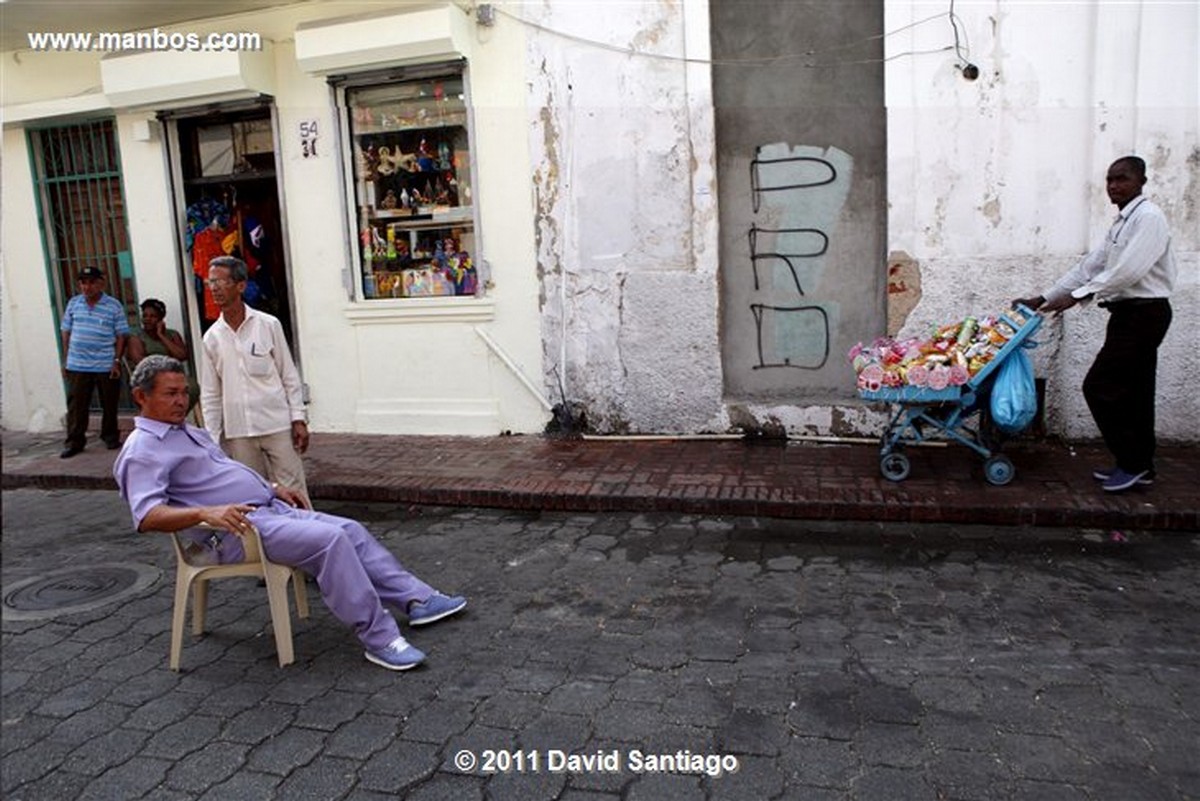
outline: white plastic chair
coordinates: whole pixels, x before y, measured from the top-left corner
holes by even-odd
[[[297,614],[300,619],[308,618],[309,612],[304,572],[298,569],[274,563],[265,557],[257,529],[252,527],[241,537],[245,558],[241,562],[225,564],[204,564],[198,558],[204,551],[203,547],[181,536],[181,532],[170,533],[177,558],[177,566],[170,655],[170,669],[177,672],[180,668],[183,634],[189,590],[192,596],[192,634],[197,637],[204,632],[209,580],[236,576],[252,576],[264,579],[280,667],[294,662],[291,621],[287,595],[287,580],[292,579]]]

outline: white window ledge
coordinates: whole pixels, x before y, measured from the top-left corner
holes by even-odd
[[[451,297],[409,298],[390,300],[367,300],[344,307],[344,312],[351,325],[371,325],[417,323],[476,323],[493,321],[495,314],[495,302],[486,298],[470,298],[458,296]]]

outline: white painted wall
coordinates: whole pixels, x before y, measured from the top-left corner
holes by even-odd
[[[24,130],[6,128],[3,132],[3,157],[0,161],[0,201],[3,248],[0,252],[3,308],[3,415],[6,428],[12,420],[19,429],[34,432],[63,430],[66,408],[57,342],[58,333],[48,300],[50,290],[39,237],[32,176]]]
[[[311,392],[310,418],[314,431],[493,434],[503,431],[540,431],[548,415],[539,385],[542,372],[538,308],[524,76],[525,32],[520,26],[474,31],[467,44],[476,126],[472,158],[478,165],[474,197],[480,208],[477,234],[493,283],[485,298],[350,303],[345,284],[351,260],[334,98],[324,76],[303,72],[295,61],[293,36],[300,23],[358,13],[391,13],[417,3],[380,3],[296,4],[292,7],[189,24],[185,30],[200,33],[234,30],[258,31],[270,42],[280,140],[279,163],[301,370]],[[4,130],[3,177],[4,427],[25,430],[61,429],[65,404],[57,370],[45,368],[58,363],[41,242],[39,238],[24,132],[15,116],[36,120],[42,109],[86,111],[105,107],[97,55],[4,54],[3,90],[10,121]],[[190,275],[190,260],[181,265],[162,134],[142,142],[132,133],[135,123],[153,117],[154,107],[116,112],[138,296],[158,296],[168,304],[168,320],[181,321],[179,275]],[[322,133],[315,158],[303,158],[297,130],[300,120],[316,120]]]
[[[729,424],[721,402],[722,382],[717,323],[715,161],[709,71],[703,62],[709,52],[707,2],[688,0],[678,3],[549,3],[502,9],[501,26],[540,26],[529,34],[530,120],[538,219],[538,267],[543,279],[542,328],[545,345],[546,380],[557,403],[564,393],[569,401],[585,399],[590,422],[601,430],[672,432],[724,430]]]
[[[982,68],[979,80],[967,82],[955,68],[954,35],[945,2],[886,1],[889,250],[907,253],[919,263],[923,293],[903,333],[919,333],[936,324],[1004,310],[1012,297],[1046,287],[1104,234],[1111,218],[1101,179],[1109,162],[1130,151],[1147,157],[1152,175],[1146,191],[1168,211],[1181,268],[1175,323],[1162,351],[1159,428],[1167,439],[1200,439],[1196,395],[1185,391],[1189,376],[1200,374],[1197,351],[1189,343],[1198,323],[1196,195],[1200,194],[1200,152],[1197,141],[1199,5],[1173,2],[1010,3],[997,0],[956,4],[961,53]],[[722,399],[722,378],[713,313],[718,300],[709,252],[689,247],[687,234],[708,243],[715,224],[699,201],[711,183],[712,147],[710,116],[687,112],[707,103],[704,64],[680,65],[679,56],[705,59],[707,3],[655,4],[630,2],[602,4],[548,3],[507,11],[541,27],[530,35],[531,120],[539,219],[539,268],[543,273],[543,322],[548,384],[563,376],[567,397],[585,399],[591,423],[601,429],[663,432],[720,430],[732,421]],[[1097,435],[1077,387],[1100,342],[1105,312],[1077,310],[1047,325],[1037,365],[1049,382],[1051,431],[1077,438]],[[834,406],[748,406],[737,408],[734,423],[777,423],[793,433],[866,433],[880,430],[881,414],[854,401],[847,367],[847,403]]]
[[[139,300],[154,298],[162,300],[167,307],[167,325],[182,332],[184,316],[177,268],[178,248],[162,126],[148,112],[123,113],[117,117],[117,135],[123,172],[126,177],[123,183],[132,257]],[[145,141],[137,138],[136,123],[149,121],[151,138]]]
[[[897,33],[887,38],[889,135],[889,250],[910,253],[920,265],[923,294],[904,331],[916,335],[929,326],[1003,308],[1010,298],[1044,291],[1104,236],[1116,211],[1104,194],[1103,175],[1113,159],[1132,152],[1147,159],[1149,178],[1145,192],[1163,208],[1171,223],[1179,269],[1172,328],[1160,351],[1158,422],[1163,438],[1200,441],[1200,402],[1189,388],[1200,369],[1194,334],[1200,324],[1200,228],[1197,205],[1200,177],[1200,4],[1146,1],[1138,3],[961,3],[956,6],[968,58],[982,71],[977,82],[963,80],[953,51],[925,52],[954,44],[944,2],[887,2],[886,28]],[[1039,335],[1038,370],[1047,380],[1051,430],[1071,438],[1098,435],[1078,388],[1102,339],[1107,313],[1094,307],[1072,310],[1047,325]]]
[[[498,4],[495,26],[475,29],[471,47],[481,231],[495,286],[472,314],[447,323],[438,305],[348,304],[342,272],[348,265],[340,166],[329,139],[318,159],[302,159],[293,131],[299,119],[316,119],[331,134],[335,119],[326,82],[297,68],[289,39],[297,24],[327,15],[377,9],[379,4],[304,4],[192,26],[195,30],[259,29],[273,41],[286,209],[301,356],[316,430],[482,433],[540,430],[546,417],[543,398],[584,397],[600,430],[654,432],[724,431],[733,422],[723,400],[718,318],[715,156],[709,74],[707,1],[585,3],[546,0],[537,4]],[[1191,385],[1200,371],[1193,333],[1200,325],[1200,53],[1200,5],[1174,2],[1015,3],[992,0],[956,3],[964,55],[981,68],[980,79],[968,83],[958,73],[945,1],[886,0],[889,250],[912,255],[921,272],[922,294],[904,331],[1001,309],[1016,295],[1045,288],[1105,232],[1112,215],[1100,180],[1110,160],[1131,151],[1147,157],[1151,172],[1147,192],[1169,214],[1180,266],[1174,321],[1159,363],[1159,427],[1165,438],[1200,441],[1200,404]],[[25,146],[20,127],[6,126],[2,166],[4,426],[33,430],[59,427],[63,408],[52,324]],[[118,120],[126,180],[138,291],[159,296],[178,314],[175,252],[160,141],[134,141],[130,126],[145,113],[122,113]],[[1072,438],[1096,435],[1078,388],[1102,337],[1103,311],[1074,310],[1046,326],[1037,369],[1048,379],[1051,430]],[[5,102],[93,108],[100,75],[92,57],[3,56]],[[851,433],[878,430],[880,415],[852,399],[847,368],[848,401],[836,406],[748,407],[758,422],[775,419],[790,431]]]

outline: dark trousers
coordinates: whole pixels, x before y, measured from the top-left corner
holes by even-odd
[[[1111,302],[1107,307],[1110,313],[1105,342],[1084,380],[1083,393],[1107,447],[1116,459],[1117,466],[1126,472],[1135,473],[1152,469],[1155,450],[1155,409],[1157,353],[1171,322],[1172,312],[1169,302],[1165,298]]]
[[[113,378],[107,373],[66,371],[69,384],[66,447],[82,449],[85,445],[91,399],[94,390],[98,391],[102,410],[101,439],[108,444],[119,443],[118,410],[120,387],[120,377]]]

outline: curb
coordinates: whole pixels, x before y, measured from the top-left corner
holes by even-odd
[[[584,491],[515,490],[432,486],[385,486],[362,483],[316,482],[309,486],[312,498],[331,501],[374,502],[457,507],[486,507],[526,511],[678,513],[711,516],[750,516],[797,520],[988,525],[1011,527],[1056,527],[1180,531],[1200,531],[1200,514],[1193,510],[1173,511],[1153,507],[1136,511],[1120,508],[1068,508],[1029,504],[945,505],[930,501],[917,501],[898,492],[896,497],[875,501],[853,500],[815,500],[757,487],[763,494],[777,497],[697,497],[699,489],[691,486],[665,495],[630,491],[615,493]],[[74,475],[35,475],[6,473],[3,477],[3,489],[35,488],[117,491],[114,480]],[[752,486],[737,494],[758,495]]]

